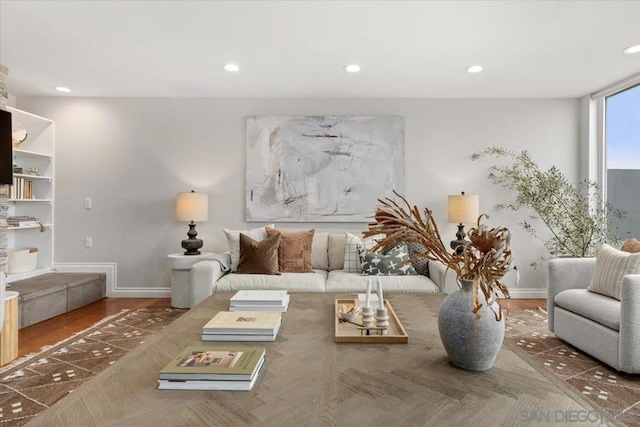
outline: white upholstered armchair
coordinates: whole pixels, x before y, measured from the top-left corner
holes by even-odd
[[[630,373],[640,373],[640,274],[630,274],[623,276],[620,286],[620,300],[586,290],[595,271],[596,258],[558,258],[550,261],[548,267],[548,296],[547,301],[549,328],[558,337],[619,371]]]

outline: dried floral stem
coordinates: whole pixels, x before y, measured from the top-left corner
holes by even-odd
[[[506,227],[490,228],[481,223],[482,215],[478,218],[476,227],[470,229],[468,235],[470,242],[462,246],[462,251],[450,253],[442,240],[440,232],[431,211],[427,208],[424,209],[424,219],[416,206],[411,206],[403,196],[394,191],[394,195],[402,201],[403,207],[390,198],[379,199],[380,204],[375,214],[375,222],[370,224],[368,230],[364,233],[365,237],[383,234],[384,238],[379,240],[373,250],[383,249],[401,242],[419,242],[426,248],[421,255],[430,260],[439,261],[456,273],[458,279],[473,279],[473,311],[479,318],[479,311],[482,306],[477,294],[481,291],[488,305],[492,309],[497,320],[502,319],[502,309],[495,310],[492,303],[507,300],[507,313],[509,296],[508,287],[500,281],[509,270],[518,270],[512,263],[512,253],[510,247],[511,234]]]

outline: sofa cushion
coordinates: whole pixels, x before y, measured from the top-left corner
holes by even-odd
[[[381,281],[384,292],[439,292],[438,286],[427,277],[419,275],[411,276],[379,276]],[[329,271],[328,278],[326,284],[326,292],[365,292],[367,280],[371,279],[371,277],[356,273],[350,273],[340,270]]]
[[[616,331],[620,330],[620,301],[613,298],[602,295],[583,289],[572,289],[559,292],[554,299],[555,304],[564,309],[591,320]]]
[[[311,261],[312,243],[315,230],[311,229],[312,230],[293,232],[288,232],[268,227],[266,229],[269,238],[276,235],[281,235],[280,244],[278,250],[278,261],[280,272],[288,272],[309,273],[313,271]]]
[[[366,252],[360,249],[358,250],[362,267],[362,274],[367,275],[417,275],[416,271],[410,262],[409,252],[407,244],[403,243],[394,246],[384,253],[376,252]]]
[[[328,260],[329,266],[328,270],[341,270],[344,268],[345,246],[345,241],[346,237],[345,233],[330,233],[328,236]]]
[[[623,275],[636,274],[640,273],[640,253],[634,254],[618,250],[604,243],[597,254],[595,272],[587,290],[618,299],[620,299],[620,288]]]
[[[255,240],[260,241],[267,238],[266,227],[262,227],[250,230],[237,230],[223,229],[227,238],[231,259],[231,271],[236,271],[238,266],[240,254],[239,237],[240,233],[244,234]],[[268,227],[275,227],[271,223]]]
[[[279,275],[280,269],[278,256],[281,237],[280,232],[261,241],[254,240],[242,233],[239,236],[240,246],[240,257],[238,266],[235,273],[242,274],[256,274]]]
[[[227,274],[220,278],[216,283],[215,292],[227,292],[241,290],[279,290],[284,289],[290,292],[323,292],[325,289],[325,283],[327,276],[327,271],[315,269],[313,273],[283,273],[280,275],[266,275],[254,274],[250,275],[240,274]]]
[[[318,232],[316,231],[313,236],[311,258],[312,269],[329,270],[328,245],[328,232]]]

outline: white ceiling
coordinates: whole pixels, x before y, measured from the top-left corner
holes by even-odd
[[[640,0],[626,1],[293,1],[0,1],[0,63],[10,69],[9,92],[14,95],[137,97],[399,97],[496,98],[579,97],[640,72],[640,54],[622,55],[623,48],[640,43]],[[232,75],[221,68],[226,62],[237,62],[243,69]],[[364,67],[360,74],[347,74],[342,67],[354,62]],[[466,66],[481,64],[486,70],[478,74],[465,73]],[[71,87],[71,95],[62,95],[52,88],[58,85]]]

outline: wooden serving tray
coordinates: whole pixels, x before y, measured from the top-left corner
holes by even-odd
[[[345,322],[340,322],[339,307],[343,304],[354,304],[354,299],[336,299],[334,311],[335,331],[335,337],[334,341],[337,343],[408,343],[408,336],[403,326],[397,317],[391,305],[387,299],[384,299],[384,304],[387,310],[388,319],[387,334],[381,335],[376,331],[372,330],[370,335],[362,335],[359,327],[351,323]],[[356,323],[362,323],[361,315],[358,315],[354,321]]]

